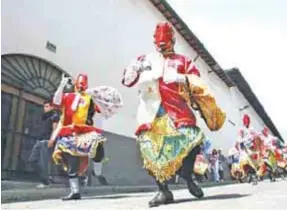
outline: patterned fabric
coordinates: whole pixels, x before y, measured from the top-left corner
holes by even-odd
[[[204,175],[208,168],[208,162],[204,157],[204,156],[200,154],[196,156],[196,158],[194,166],[194,170],[195,174],[202,175]]]
[[[239,162],[237,163],[233,163],[231,167],[231,175],[232,177],[237,179],[241,179],[245,178],[246,174]]]
[[[91,98],[90,96],[86,94],[82,94],[74,92],[70,93],[66,93],[64,94],[60,105],[61,105],[62,113],[62,119],[61,119],[63,126],[65,126],[73,124],[81,125],[85,124],[88,116],[88,112],[91,105],[93,108],[93,104],[91,104]]]
[[[202,143],[204,136],[201,130],[197,127],[184,127],[176,129],[172,121],[166,113],[161,109],[154,121],[150,130],[142,132],[138,137],[142,158],[143,158],[144,166],[158,181],[162,182],[170,179],[179,170],[182,165],[182,161],[189,153],[194,147]]]
[[[273,172],[275,172],[277,164],[276,154],[275,154],[273,150],[268,150],[265,154],[264,160],[271,168]]]
[[[80,174],[84,174],[88,166],[88,162],[87,159],[95,157],[98,145],[105,142],[106,140],[103,136],[95,132],[92,132],[88,133],[77,135],[77,137],[73,136],[58,137],[54,152],[52,157],[53,157],[54,162],[59,165],[59,164],[63,164],[64,171],[65,170],[67,170],[67,166],[65,162],[65,161],[62,160],[62,155],[63,153],[67,153],[73,156],[77,156],[81,157],[80,171],[79,172]]]
[[[231,168],[231,173],[232,177],[233,177],[237,179],[241,178],[242,179],[246,177],[248,168],[246,167],[249,166],[255,169],[256,171],[256,169],[251,159],[248,155],[243,155],[239,157],[241,158],[234,158],[234,161]]]
[[[92,88],[87,90],[86,92],[90,95],[99,108],[101,113],[104,117],[108,118],[112,116],[117,113],[119,109],[123,106],[123,103],[121,95],[115,88],[108,86],[100,86],[98,87]]]
[[[95,132],[89,132],[91,133],[87,133],[75,136],[70,136],[58,137],[55,149],[56,150],[60,149],[64,152],[68,153],[73,156],[88,156],[92,159],[95,155],[95,153],[98,143],[106,141],[106,139],[101,135]]]
[[[185,90],[185,87],[181,87],[183,96],[185,97],[188,102],[189,100],[192,107],[196,107],[200,112],[201,116],[204,120],[206,124],[211,131],[217,131],[223,126],[226,119],[226,115],[216,102],[215,98],[213,96],[209,91],[206,85],[204,85],[202,79],[199,77],[190,74],[189,79],[189,90],[191,90],[192,98],[191,100],[190,97]]]

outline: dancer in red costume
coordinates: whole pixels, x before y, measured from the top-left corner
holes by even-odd
[[[97,162],[102,161],[97,159],[98,148],[101,148],[106,139],[101,134],[100,130],[93,126],[92,119],[95,112],[100,113],[109,118],[109,108],[113,109],[113,107],[105,107],[99,98],[104,99],[103,101],[111,102],[109,96],[113,96],[119,93],[107,95],[105,91],[112,89],[108,87],[104,88],[101,87],[88,90],[88,77],[84,74],[79,74],[75,81],[75,91],[70,93],[63,93],[63,90],[70,78],[63,77],[62,81],[55,94],[53,100],[54,104],[60,106],[62,110],[62,116],[60,124],[53,137],[50,141],[50,145],[52,145],[56,142],[55,150],[53,154],[53,158],[56,164],[62,164],[64,168],[68,173],[71,192],[68,196],[63,198],[63,200],[81,199],[81,195],[79,181],[79,177],[84,175],[88,167],[89,158],[93,159]],[[119,103],[117,108],[122,107]],[[108,104],[113,104],[112,102]]]
[[[275,181],[275,178],[276,174],[281,174],[284,178],[284,173],[286,169],[287,165],[286,166],[286,161],[284,161],[283,149],[284,147],[283,143],[276,137],[271,135],[268,128],[266,127],[265,126],[262,132],[262,138],[264,141],[264,150],[263,150],[265,166],[263,171],[264,173],[268,172],[269,174],[268,175],[271,181]]]
[[[262,176],[262,171],[258,169],[260,169],[264,165],[262,153],[263,147],[263,141],[259,133],[255,131],[255,129],[251,127],[251,121],[249,116],[245,114],[243,118],[243,125],[244,125],[239,131],[239,136],[237,140],[235,145],[235,149],[239,152],[239,162],[240,168],[243,173],[243,177],[248,175],[249,181],[250,182],[254,183],[252,184],[257,184],[258,178]]]
[[[200,146],[205,138],[203,133],[196,123],[196,118],[191,108],[200,110],[203,117],[210,129],[214,131],[220,129],[225,120],[225,115],[216,105],[214,98],[209,94],[207,94],[205,87],[200,79],[200,72],[191,59],[179,54],[174,51],[175,37],[173,28],[169,23],[165,22],[157,24],[154,35],[154,41],[157,52],[141,56],[127,67],[124,73],[122,84],[128,87],[138,86],[140,102],[137,115],[138,127],[136,133],[145,167],[149,174],[155,178],[160,192],[149,202],[149,206],[155,206],[173,202],[173,195],[168,188],[167,181],[178,173],[185,179],[190,193],[199,198],[203,197],[203,191],[191,178],[191,174],[197,154],[200,152]]]

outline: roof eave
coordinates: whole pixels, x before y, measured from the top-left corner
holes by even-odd
[[[207,50],[202,43],[179,16],[174,10],[167,2],[166,0],[149,0],[165,17],[175,28],[181,35],[185,40],[198,54],[207,64],[218,77],[223,80],[225,84],[229,87],[234,86],[233,82],[232,81],[229,77],[230,76],[226,75],[224,71]]]

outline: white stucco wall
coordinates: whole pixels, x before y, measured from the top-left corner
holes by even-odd
[[[148,53],[154,50],[153,41],[153,31],[156,23],[165,19],[149,1],[145,0],[106,0],[102,1],[86,0],[40,0],[2,0],[2,54],[21,53],[34,55],[52,62],[73,75],[80,72],[88,73],[90,81],[90,86],[103,85],[110,85],[118,89],[122,94],[125,105],[119,114],[109,120],[102,123],[103,129],[126,136],[133,136],[136,124],[135,119],[137,104],[137,90],[125,88],[121,84],[121,78],[123,70],[130,60],[144,53]],[[208,74],[209,68],[200,57],[196,63],[199,67],[203,77],[215,95],[219,104],[228,113],[228,119],[240,125],[238,107],[245,105],[244,98],[236,89],[233,97],[229,89],[214,73]],[[235,139],[238,128],[227,122],[221,131],[214,133],[208,131],[203,121],[199,119],[199,125],[205,129],[207,135],[214,140],[214,146],[225,151],[230,147]],[[177,33],[177,40],[176,51],[194,58],[197,54]],[[263,123],[253,110],[249,108],[248,111],[251,116],[253,124],[258,128]],[[44,49],[48,40],[57,46],[56,54]]]

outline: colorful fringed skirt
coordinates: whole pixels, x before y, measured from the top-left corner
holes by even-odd
[[[103,144],[106,140],[102,135],[97,133],[98,132],[88,132],[90,133],[81,134],[74,136],[68,136],[58,137],[54,152],[52,156],[52,157],[56,165],[62,164],[64,170],[67,171],[67,163],[66,163],[64,158],[62,158],[63,153],[66,153],[72,156],[78,156],[80,159],[80,164],[79,168],[78,175],[83,175],[86,171],[88,167],[89,159],[95,157],[98,145]]]
[[[181,168],[183,160],[194,148],[202,143],[204,138],[204,135],[200,128],[196,127],[184,127],[177,129],[168,115],[161,107],[149,131],[145,131],[139,134],[138,138],[138,142],[140,146],[141,155],[143,159],[143,164],[144,168],[156,178],[159,182],[163,182],[168,180],[175,175],[177,171]]]

